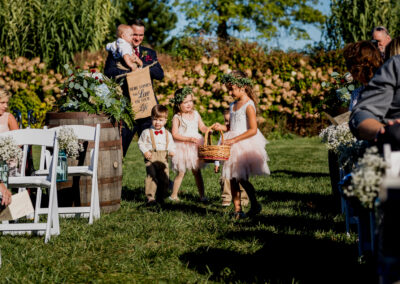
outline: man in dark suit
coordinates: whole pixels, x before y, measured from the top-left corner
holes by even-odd
[[[135,54],[142,62],[144,67],[152,64],[157,61],[157,55],[155,51],[147,47],[141,46],[141,44],[144,38],[144,33],[145,29],[143,21],[139,20],[135,20],[131,26],[133,30],[132,45]],[[139,137],[143,130],[151,127],[151,117],[148,117],[135,120],[135,124],[133,129],[129,129],[124,123],[122,130],[122,136],[123,156],[125,156],[135,133],[137,133]],[[119,69],[117,65],[119,61],[113,57],[112,53],[109,51],[105,66],[104,72],[107,77],[112,78],[130,72],[130,70]],[[164,72],[158,61],[155,65],[150,67],[150,75],[151,79],[162,80],[164,77]],[[125,95],[129,97],[129,94],[126,81],[124,81],[122,88]]]

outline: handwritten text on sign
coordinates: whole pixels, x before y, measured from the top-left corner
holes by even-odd
[[[127,75],[127,80],[129,89],[129,93],[134,114],[136,119],[148,117],[151,115],[151,110],[154,105],[156,105],[156,102],[150,76],[149,68],[145,68],[136,70],[137,71],[132,72]]]

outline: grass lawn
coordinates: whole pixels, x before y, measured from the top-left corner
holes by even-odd
[[[357,262],[357,242],[355,233],[348,238],[344,232],[343,217],[335,214],[328,171],[327,151],[317,138],[297,138],[293,140],[276,140],[267,145],[270,162],[271,176],[251,178],[263,208],[260,216],[234,222],[229,215],[233,208],[221,208],[219,174],[214,174],[212,165],[203,170],[207,196],[211,199],[208,205],[198,203],[198,194],[192,174],[188,174],[183,181],[180,197],[182,202],[178,204],[167,203],[161,207],[149,208],[144,205],[144,189],[145,167],[136,143],[132,145],[124,162],[123,188],[121,210],[104,215],[90,227],[85,219],[61,219],[61,234],[44,245],[43,237],[29,236],[0,236],[2,263],[0,270],[0,282],[21,283],[65,283],[100,282],[112,283],[189,282],[325,283],[371,283],[375,269]]]

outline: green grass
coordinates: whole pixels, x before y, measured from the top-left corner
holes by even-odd
[[[356,234],[346,237],[344,230],[343,217],[335,214],[328,171],[327,152],[318,139],[296,138],[292,140],[276,140],[267,145],[270,162],[271,176],[251,178],[263,208],[260,216],[234,222],[229,215],[232,208],[223,209],[220,204],[219,174],[214,174],[212,165],[202,171],[210,203],[206,205],[200,204],[193,176],[189,173],[182,182],[180,204],[167,203],[161,207],[147,208],[144,204],[144,184],[145,172],[143,160],[140,155],[136,143],[131,148],[124,162],[124,174],[121,210],[104,215],[90,227],[85,219],[61,219],[61,234],[45,245],[42,237],[30,236],[0,236],[2,263],[0,270],[0,282],[20,283],[57,282],[75,283],[90,282],[100,283],[169,282],[175,283],[216,282],[303,283],[369,283],[374,272],[372,268],[357,262]]]

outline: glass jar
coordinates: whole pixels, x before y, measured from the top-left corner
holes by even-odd
[[[66,154],[64,150],[60,150],[59,153],[56,171],[57,173],[56,181],[59,182],[63,182],[67,181],[68,171],[68,167],[67,158]]]
[[[7,188],[8,186],[8,182],[9,170],[7,162],[3,161],[0,161],[0,180],[4,183]]]

